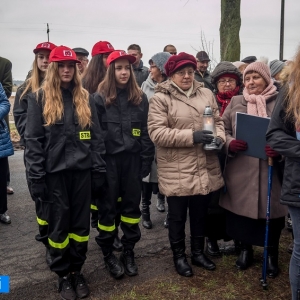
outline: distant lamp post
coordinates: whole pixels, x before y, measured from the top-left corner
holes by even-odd
[[[284,40],[284,14],[285,4],[285,0],[281,0],[281,15],[280,32],[280,47],[279,60],[281,61],[283,60],[283,56]]]

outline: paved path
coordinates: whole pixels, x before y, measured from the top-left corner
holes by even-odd
[[[24,300],[41,299],[59,299],[56,289],[57,276],[50,271],[45,262],[45,250],[43,245],[36,241],[34,237],[38,232],[36,220],[34,204],[30,197],[26,183],[23,160],[23,151],[16,151],[14,156],[10,157],[9,161],[11,173],[11,185],[14,189],[15,193],[12,195],[8,195],[8,213],[12,220],[11,226],[0,223],[0,275],[10,275],[10,294],[0,294],[0,299],[20,299]],[[142,235],[142,239],[136,246],[135,251],[139,268],[139,275],[134,278],[130,278],[126,277],[121,280],[117,281],[107,275],[104,265],[101,252],[94,239],[96,235],[96,230],[92,228],[90,236],[89,249],[83,271],[87,278],[92,292],[90,299],[107,299],[109,295],[118,291],[131,289],[132,285],[143,281],[155,276],[160,276],[161,271],[165,274],[170,272],[174,272],[171,257],[167,235],[167,231],[163,226],[163,222],[165,214],[157,212],[155,205],[155,200],[153,196],[153,203],[151,209],[151,216],[154,226],[153,230],[147,230],[141,227]],[[156,261],[152,266],[150,260]]]

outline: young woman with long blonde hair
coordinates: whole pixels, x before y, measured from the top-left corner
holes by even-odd
[[[294,59],[294,63],[290,65],[290,72],[288,78],[288,83],[285,88],[280,89],[276,106],[273,112],[266,138],[268,143],[273,149],[281,154],[285,159],[285,163],[283,181],[280,200],[281,204],[287,205],[292,220],[294,239],[294,244],[293,251],[290,263],[289,273],[292,295],[292,300],[300,300],[300,211],[300,182],[299,178],[300,170],[300,47]]]
[[[138,271],[135,263],[133,250],[141,235],[139,225],[141,213],[139,207],[141,196],[141,187],[142,179],[150,173],[152,161],[154,157],[154,146],[149,137],[147,128],[148,108],[148,101],[146,96],[139,87],[135,79],[132,67],[135,58],[124,51],[119,50],[111,53],[107,59],[107,72],[105,77],[98,87],[98,91],[94,96],[97,111],[100,124],[104,132],[104,139],[106,151],[105,159],[107,166],[107,180],[103,192],[99,194],[99,219],[98,226],[99,234],[95,240],[101,248],[107,269],[114,278],[119,278],[125,273],[130,276],[137,275]],[[119,196],[122,198],[121,207],[121,227],[123,234],[121,240],[124,248],[119,261],[112,252],[116,226],[117,211],[116,207]]]
[[[80,76],[76,65],[77,61],[75,52],[66,46],[60,46],[51,51],[49,60],[50,64],[42,86],[36,93],[31,93],[28,101],[27,122],[25,133],[26,148],[25,152],[26,166],[28,173],[29,188],[33,198],[41,202],[42,208],[47,217],[48,227],[48,239],[52,261],[49,268],[59,276],[59,291],[62,298],[67,299],[83,298],[89,295],[89,289],[81,272],[86,256],[90,225],[89,218],[89,211],[91,191],[98,192],[105,179],[105,163],[101,157],[105,150],[93,100],[87,91],[82,88]]]
[[[36,92],[40,87],[45,77],[46,72],[49,64],[49,57],[50,53],[56,46],[55,44],[48,42],[44,42],[38,44],[33,50],[35,57],[33,63],[32,69],[29,73],[26,80],[18,89],[16,93],[14,104],[13,113],[16,127],[20,136],[20,145],[24,147],[26,146],[24,136],[27,119],[28,95],[32,92]],[[49,249],[48,238],[48,225],[46,217],[43,213],[40,201],[35,201],[35,206],[38,226],[39,232],[35,237],[36,240],[43,243],[46,248],[46,263],[50,266],[51,260]],[[27,179],[27,172],[26,177]]]

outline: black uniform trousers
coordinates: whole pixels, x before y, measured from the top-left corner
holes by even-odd
[[[141,161],[139,153],[134,153],[122,152],[117,154],[105,156],[107,181],[99,197],[99,204],[97,205],[99,210],[99,219],[98,226],[99,234],[96,238],[96,241],[105,255],[111,251],[116,229],[118,214],[117,206],[118,198],[121,197],[122,201],[120,202],[121,206],[120,212],[121,214],[121,228],[123,232],[123,235],[121,239],[124,249],[133,249],[135,245],[140,239],[141,235],[138,223],[139,223],[141,214],[139,207],[141,196]]]
[[[6,157],[2,158],[0,158],[0,214],[2,214],[6,212],[7,210],[7,176],[8,162],[8,158]]]
[[[65,276],[70,272],[80,271],[85,261],[88,244],[90,225],[90,210],[91,188],[91,172],[89,168],[88,170],[67,170],[54,173],[46,173],[46,180],[48,191],[48,197],[47,202],[42,202],[43,210],[46,213],[48,222],[48,238],[52,263],[49,268],[56,273],[59,277]]]
[[[208,204],[210,200],[211,194],[206,195],[185,196],[179,197],[175,196],[167,197],[168,207],[169,234],[170,243],[177,242],[185,238],[185,225],[187,217],[187,210],[189,210],[190,226],[190,233],[192,237],[204,237],[205,233],[206,213],[207,215]]]
[[[47,215],[46,217],[44,210],[43,212],[42,202],[37,199],[34,199],[32,196],[32,199],[35,203],[35,207],[37,219],[38,226],[39,232],[35,237],[36,240],[43,243],[47,248],[48,246],[48,228]],[[28,172],[25,168],[25,173],[28,187],[30,193],[30,183],[28,179]],[[25,155],[24,158],[24,163],[26,169]],[[25,154],[25,149],[24,151],[24,156]]]

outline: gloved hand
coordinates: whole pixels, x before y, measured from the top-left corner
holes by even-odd
[[[244,151],[247,150],[248,146],[246,142],[242,140],[232,140],[229,145],[229,150],[232,152]]]
[[[221,138],[217,137],[216,136],[215,143],[217,147],[221,147],[223,142]]]
[[[151,162],[149,165],[148,161],[146,164],[146,162],[142,162],[141,171],[141,177],[142,179],[146,177],[150,174],[151,170]]]
[[[48,192],[46,184],[44,180],[34,180],[30,182],[30,191],[32,198],[42,201],[46,201]]]
[[[279,153],[274,150],[268,145],[266,145],[265,148],[265,152],[267,156],[272,158],[279,157],[280,155]]]
[[[194,145],[195,144],[201,143],[206,144],[210,144],[214,138],[213,133],[212,131],[204,130],[200,131],[195,131],[193,134]]]
[[[100,193],[101,189],[101,188],[104,184],[106,180],[106,172],[94,172],[96,173],[92,173],[92,194],[94,195],[98,195]]]

